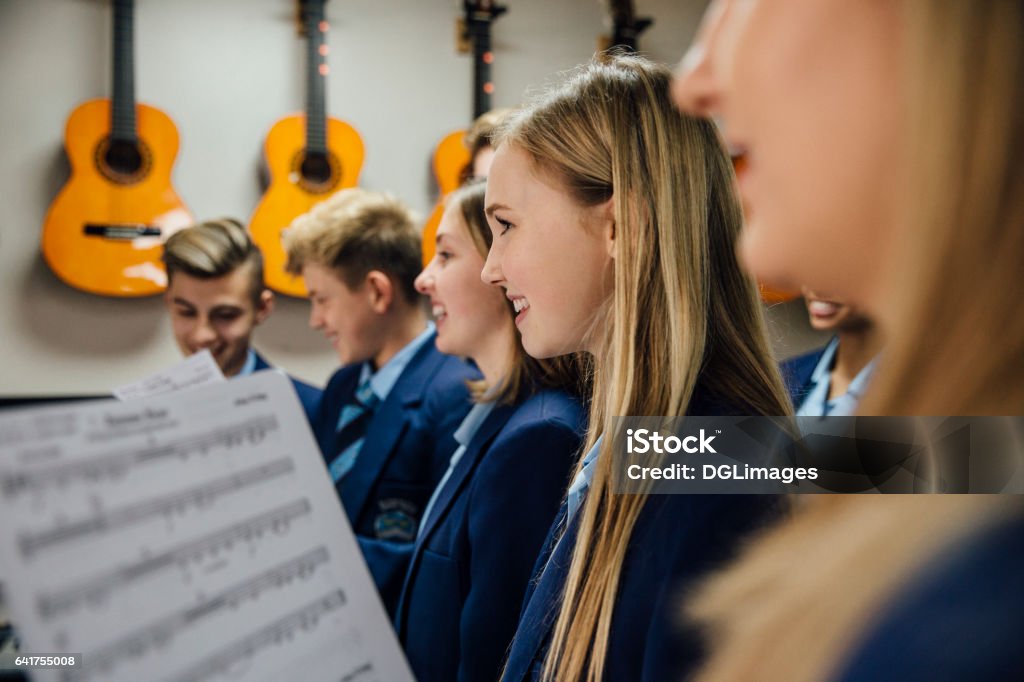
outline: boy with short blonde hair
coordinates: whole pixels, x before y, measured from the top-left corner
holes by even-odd
[[[357,188],[342,190],[295,220],[283,235],[289,271],[303,276],[311,300],[310,325],[326,334],[342,364],[329,381],[313,428],[340,497],[388,609],[393,614],[409,554],[394,550],[400,545],[412,546],[426,504],[447,467],[450,454],[458,446],[452,435],[471,406],[466,381],[479,376],[476,370],[463,361],[436,351],[434,325],[427,318],[424,302],[413,286],[421,267],[420,237],[412,214],[400,201],[388,195]]]

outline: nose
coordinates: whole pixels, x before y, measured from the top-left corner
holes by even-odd
[[[700,116],[710,116],[718,109],[720,94],[719,74],[715,72],[713,56],[718,48],[729,0],[716,0],[707,9],[694,41],[678,65],[671,87],[671,95],[678,108],[693,115]]]
[[[423,295],[429,296],[433,288],[434,282],[433,267],[436,260],[436,255],[415,279],[414,284],[416,291]]]
[[[213,344],[217,337],[217,334],[210,322],[208,318],[198,320],[192,332],[192,343],[195,347],[204,348]]]
[[[489,250],[480,276],[482,281],[486,284],[501,286],[505,283],[503,272],[501,268],[501,249],[496,242],[491,245]]]
[[[310,308],[309,327],[315,330],[320,330],[323,326],[323,319],[318,307],[315,303],[312,303]]]

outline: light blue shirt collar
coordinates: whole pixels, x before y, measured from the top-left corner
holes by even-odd
[[[584,457],[582,467],[570,487],[567,497],[567,508],[566,527],[570,523],[581,506],[586,493],[590,486],[596,469],[597,460],[603,440],[603,433]]]
[[[250,348],[247,352],[247,357],[245,363],[236,376],[247,376],[254,373],[257,362],[256,353]]]
[[[454,438],[459,445],[467,447],[483,423],[491,413],[496,405],[493,401],[475,403],[454,433]]]
[[[423,513],[417,536],[421,535],[424,528],[425,528],[431,512],[442,490],[449,480],[454,470],[466,451],[469,444],[481,426],[494,409],[495,402],[489,401],[475,404],[463,420],[454,434],[454,438],[459,445],[451,457],[449,466],[440,482],[436,487]]]
[[[850,416],[855,414],[857,406],[866,390],[872,374],[877,363],[877,358],[873,358],[856,376],[851,382],[846,393],[830,401],[828,397],[831,381],[830,374],[839,343],[838,337],[833,337],[825,349],[811,376],[812,388],[797,410],[797,416]]]
[[[368,378],[374,393],[381,402],[385,401],[393,387],[413,357],[432,337],[435,331],[435,324],[428,320],[426,329],[394,355],[384,366],[373,372],[369,362],[363,362],[360,377],[360,384]]]

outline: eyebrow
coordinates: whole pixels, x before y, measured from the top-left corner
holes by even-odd
[[[489,218],[496,210],[511,210],[511,208],[503,204],[497,203],[492,203],[485,208],[485,213]]]

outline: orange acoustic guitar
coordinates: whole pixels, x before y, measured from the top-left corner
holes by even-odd
[[[474,57],[473,116],[474,120],[491,109],[491,96],[494,90],[491,74],[493,55],[491,48],[491,24],[499,16],[507,11],[506,7],[497,5],[488,0],[464,0],[465,16],[460,25],[465,28],[462,37],[471,44]],[[422,252],[424,264],[428,264],[434,255],[436,232],[444,211],[444,199],[446,195],[460,186],[464,180],[466,168],[471,163],[470,152],[465,143],[466,130],[457,130],[445,136],[435,149],[433,160],[433,168],[438,183],[440,198],[427,221],[423,231]]]
[[[286,255],[281,242],[282,232],[293,220],[338,190],[357,185],[364,156],[364,145],[357,131],[346,122],[326,116],[325,83],[327,74],[325,33],[328,27],[324,17],[324,0],[300,0],[300,9],[308,45],[307,76],[307,109],[305,114],[292,115],[279,120],[267,134],[264,151],[271,182],[250,220],[250,233],[264,255],[266,285],[281,293],[298,297],[308,295],[302,279],[285,272]]]
[[[191,215],[171,185],[171,175],[178,148],[178,133],[172,120],[159,109],[134,102],[132,12],[132,0],[114,0],[113,99],[89,100],[75,109],[69,117],[65,133],[65,147],[71,166],[71,177],[51,205],[44,222],[41,247],[47,264],[61,280],[76,288],[105,296],[132,297],[156,294],[164,289],[167,280],[160,259],[163,239],[170,233],[193,222]]]

